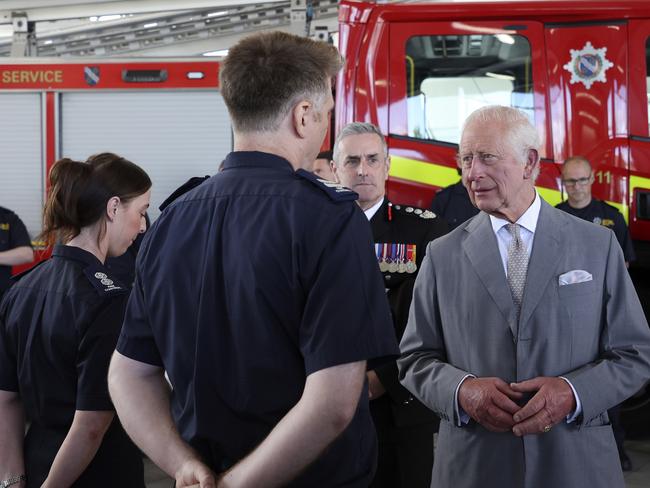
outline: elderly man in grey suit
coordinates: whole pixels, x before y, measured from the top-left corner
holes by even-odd
[[[650,331],[626,269],[623,255],[613,232],[558,211],[540,199],[533,184],[539,171],[538,136],[525,115],[515,109],[491,106],[474,111],[465,123],[459,149],[463,180],[472,201],[482,212],[449,234],[430,243],[415,286],[407,329],[401,342],[400,377],[405,387],[442,417],[431,486],[438,488],[582,488],[624,488],[624,481],[606,410],[633,394],[650,376]]]

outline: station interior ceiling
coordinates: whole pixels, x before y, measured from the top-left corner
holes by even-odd
[[[0,57],[72,57],[174,57],[224,55],[229,47],[245,35],[262,30],[282,30],[325,40],[337,30],[338,0],[147,0],[0,0]]]

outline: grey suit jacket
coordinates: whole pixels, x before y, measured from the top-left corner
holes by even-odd
[[[407,328],[401,342],[400,379],[406,388],[442,417],[431,486],[437,488],[623,488],[624,483],[609,419],[605,411],[635,393],[650,376],[650,331],[627,271],[620,247],[612,231],[565,214],[542,202],[529,263],[520,319],[516,320],[514,307],[489,216],[482,212],[453,232],[430,243],[416,283]],[[467,373],[480,377],[496,376],[508,382],[525,380],[540,376],[564,376],[571,381],[582,403],[583,415],[574,423],[561,422],[548,433],[519,438],[510,433],[492,433],[473,421],[459,428],[455,418],[454,393],[460,381]],[[558,277],[571,270],[585,270],[593,275],[592,281],[560,286]]]

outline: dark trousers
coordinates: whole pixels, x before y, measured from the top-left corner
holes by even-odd
[[[625,432],[622,426],[620,415],[620,405],[619,405],[608,410],[608,414],[612,427],[619,455],[623,452],[623,445],[625,438]]]
[[[371,410],[377,431],[378,443],[378,456],[377,471],[371,486],[373,488],[430,488],[434,454],[434,441],[435,424],[422,424],[410,426],[396,426],[393,420],[389,398],[381,398],[371,402]]]

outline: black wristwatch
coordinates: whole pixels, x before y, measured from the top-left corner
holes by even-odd
[[[6,479],[0,482],[0,488],[6,488],[26,480],[26,476],[24,474],[7,479]]]

